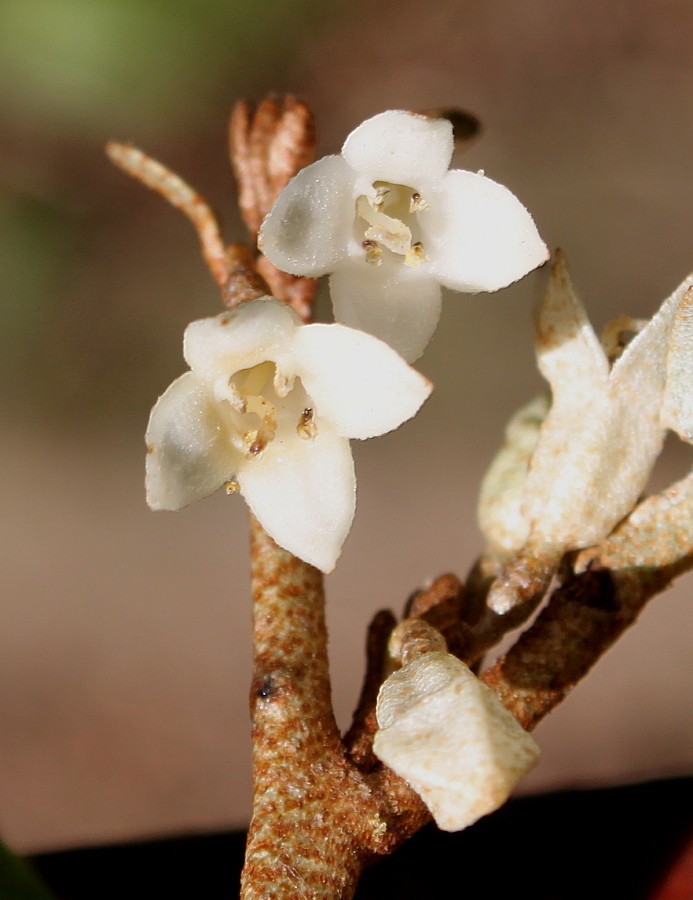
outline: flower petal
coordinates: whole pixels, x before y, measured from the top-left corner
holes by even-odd
[[[452,170],[445,175],[440,193],[431,204],[430,209],[420,215],[426,230],[424,242],[432,271],[444,286],[460,291],[495,291],[519,279],[548,259],[549,254],[528,211],[507,188],[481,175],[461,170]]]
[[[336,435],[326,427],[319,428],[313,439],[303,439],[295,432],[283,431],[265,450],[260,460],[245,461],[236,475],[241,491],[250,508],[270,536],[281,546],[300,558],[325,572],[332,571],[341,552],[342,545],[349,531],[355,510],[355,475],[348,441]]]
[[[564,394],[568,397],[567,403],[574,407],[578,403],[588,402],[594,392],[604,388],[609,374],[609,364],[605,353],[590,323],[583,305],[573,287],[563,253],[558,249],[546,292],[536,315],[536,352],[539,369],[551,386],[554,406],[563,402]]]
[[[611,418],[608,431],[604,437],[605,443],[599,476],[595,483],[594,496],[599,498],[599,505],[612,512],[609,530],[633,507],[645,486],[656,460],[662,449],[665,433],[665,426],[660,417],[667,378],[667,357],[673,325],[683,303],[683,321],[688,313],[685,309],[686,295],[684,282],[662,305],[656,314],[633,339],[613,366],[609,381],[611,401]]]
[[[611,424],[611,405],[608,360],[588,320],[584,309],[572,286],[563,255],[558,252],[546,293],[537,315],[536,351],[540,370],[552,387],[552,406],[541,428],[539,442],[532,457],[525,487],[524,512],[532,527],[531,543],[563,547],[587,546],[596,531],[601,538],[612,515],[594,491],[594,485],[599,481],[606,433]]]
[[[370,118],[357,127],[346,139],[342,151],[345,161],[369,184],[379,180],[410,186],[423,192],[438,183],[448,169],[454,146],[452,124],[446,119],[435,119],[409,112],[390,110]]]
[[[525,515],[523,502],[528,469],[539,439],[541,426],[546,417],[549,406],[549,399],[543,395],[535,398],[516,412],[506,426],[504,444],[497,453],[482,480],[477,512],[479,527],[485,537],[495,551],[516,551],[522,548],[529,534],[529,523]]]
[[[326,157],[301,170],[282,191],[262,224],[258,240],[259,247],[276,267],[294,275],[319,276],[331,271],[334,265],[345,256],[354,216],[353,176],[343,158],[335,155]]]
[[[264,297],[241,305],[234,310],[220,315],[192,322],[186,329],[184,337],[184,356],[192,370],[200,376],[212,380],[225,375],[230,376],[241,369],[248,368],[281,355],[281,351],[292,338],[301,321],[288,304],[270,297]]]
[[[374,335],[391,346],[409,363],[420,357],[434,332],[440,316],[441,306],[441,289],[434,279],[422,276],[420,270],[409,268],[388,260],[378,267],[359,259],[343,263],[330,279],[330,288],[335,318],[339,322]]]
[[[202,380],[189,371],[177,379],[158,400],[151,413],[146,435],[147,450],[146,473],[147,502],[152,509],[176,510],[211,494],[234,475],[236,457],[227,440],[225,430],[219,418],[219,408]]]
[[[338,324],[330,325],[316,324],[303,327],[298,331],[293,347],[295,361],[293,366],[316,409],[316,416],[320,421],[327,420],[334,426],[338,434],[344,437],[364,439],[383,434],[396,428],[415,414],[433,389],[431,383],[409,365],[388,345],[369,334]]]
[[[671,330],[667,358],[667,371],[665,392],[661,415],[663,425],[674,430],[684,441],[693,442],[693,295],[693,276],[688,278],[678,290],[684,289],[685,293],[678,310]]]
[[[539,319],[538,354],[542,371],[552,385],[553,405],[542,428],[540,440],[532,460],[526,488],[526,513],[533,523],[532,539],[571,549],[585,547],[601,541],[633,507],[646,484],[664,440],[664,427],[659,418],[666,376],[666,358],[672,321],[684,294],[685,284],[669,297],[614,364],[607,379],[601,374],[603,351],[594,349],[595,338],[570,284],[562,258],[558,258]]]

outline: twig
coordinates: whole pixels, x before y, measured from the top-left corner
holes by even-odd
[[[674,578],[693,567],[693,476],[689,476],[661,494],[644,500],[601,546],[582,552],[574,562],[573,571],[532,625],[504,657],[482,675],[482,680],[492,687],[504,704],[525,728],[532,729],[559,703],[636,618],[647,601],[667,588]]]
[[[388,610],[380,610],[369,624],[366,647],[366,671],[360,696],[350,728],[344,737],[344,743],[351,758],[361,771],[367,772],[380,765],[372,750],[373,737],[377,729],[375,706],[379,689],[384,678],[387,655],[387,646],[390,635],[397,621],[393,613]]]
[[[322,577],[317,570],[278,547],[255,520],[251,522],[255,665],[251,697],[253,727],[254,805],[242,878],[241,900],[275,897],[350,898],[364,864],[370,831],[383,831],[377,802],[346,758],[331,707]]]
[[[159,162],[131,145],[109,142],[106,146],[106,151],[109,157],[116,165],[145,185],[161,194],[170,204],[183,211],[191,221],[197,232],[206,264],[219,286],[223,287],[227,278],[227,260],[217,220],[207,203],[181,178]]]

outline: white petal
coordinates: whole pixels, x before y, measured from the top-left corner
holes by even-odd
[[[152,410],[146,434],[147,453],[146,468],[147,501],[152,509],[175,510],[211,494],[234,475],[235,457],[218,414],[218,408],[204,382],[189,371],[176,380],[159,399]]]
[[[407,267],[397,262],[386,261],[378,267],[359,259],[343,263],[330,279],[330,290],[336,320],[351,327],[365,331],[390,344],[406,361],[411,362],[420,357],[434,332],[440,316],[441,306],[441,290],[436,280],[422,275],[420,270]]]
[[[436,651],[424,654],[389,677],[379,691],[376,713],[379,726],[374,743],[374,753],[413,787],[425,802],[439,827],[449,831],[461,830],[502,805],[519,781],[536,763],[539,750],[534,740],[502,705],[493,692],[478,680],[466,665],[448,653]]]
[[[282,270],[291,274],[317,277],[330,271],[345,254],[355,215],[355,197],[352,191],[353,175],[341,156],[328,156],[301,170],[284,189],[263,222],[258,241],[260,248],[273,264]]]
[[[432,270],[444,286],[460,291],[495,291],[519,279],[548,259],[549,254],[528,211],[507,188],[481,175],[461,170],[452,170],[446,174],[439,196],[432,201],[430,209],[420,215],[421,225],[427,230],[423,239]]]
[[[686,300],[683,285],[667,299],[650,321],[633,339],[612,368],[609,387],[612,404],[610,428],[605,438],[605,447],[601,467],[594,489],[604,507],[613,512],[609,530],[633,507],[645,486],[655,462],[662,449],[665,427],[660,417],[667,375],[667,355],[672,327],[681,303]],[[687,313],[684,309],[683,314],[684,322]]]
[[[561,403],[563,393],[569,397],[568,403],[574,405],[588,401],[595,391],[604,387],[609,374],[609,364],[605,353],[587,317],[585,309],[573,287],[563,253],[559,250],[556,255],[547,289],[536,316],[536,350],[539,369],[551,385],[554,403]]]
[[[348,136],[341,151],[347,163],[369,183],[379,180],[410,186],[424,192],[438,183],[448,169],[454,146],[452,126],[446,119],[435,119],[404,111],[386,111],[365,121]]]
[[[493,460],[482,481],[477,512],[479,527],[487,541],[496,549],[516,551],[522,548],[529,534],[529,523],[526,516],[523,503],[528,469],[539,439],[541,426],[548,412],[549,402],[547,397],[541,396],[534,399],[515,413],[506,426],[504,443]]]
[[[282,431],[266,449],[259,460],[245,460],[236,477],[246,501],[269,535],[281,546],[300,558],[325,572],[332,571],[341,552],[342,545],[349,531],[355,510],[355,478],[351,453],[348,441],[332,433],[326,425],[322,429],[318,424],[318,435],[312,439],[302,439],[293,431]]]
[[[315,405],[317,419],[327,419],[342,437],[365,439],[392,431],[415,414],[433,389],[431,383],[409,365],[388,345],[369,334],[341,325],[314,324],[303,327],[298,332],[293,347],[295,358],[293,368],[300,377],[307,393]]]
[[[600,373],[600,354],[594,349],[594,337],[559,259],[540,315],[538,349],[543,373],[550,379],[554,400],[532,461],[526,489],[526,511],[533,523],[533,538],[572,549],[589,546],[602,540],[635,505],[646,484],[655,461],[662,448],[664,431],[660,416],[666,371],[666,357],[672,320],[684,293],[681,288],[673,294],[626,348],[606,380]]]
[[[248,368],[268,360],[276,360],[286,346],[291,341],[300,322],[299,318],[287,304],[273,298],[265,297],[241,305],[234,310],[217,316],[192,322],[186,329],[184,337],[184,356],[192,370],[197,374],[208,379],[215,379],[225,375],[229,377],[241,369]]]
[[[536,350],[540,369],[552,387],[552,406],[541,428],[539,441],[531,461],[525,489],[524,512],[532,527],[532,542],[563,547],[585,546],[597,532],[597,540],[603,535],[605,524],[602,513],[610,520],[611,513],[594,494],[594,484],[598,481],[612,405],[608,388],[608,361],[588,321],[583,307],[572,286],[563,256],[558,252],[545,296],[537,315]]]
[[[663,425],[675,431],[684,441],[693,442],[693,287],[689,287],[693,280],[690,276],[678,290],[684,289],[685,293],[678,310],[671,330],[667,358],[667,370],[665,394],[661,415]]]

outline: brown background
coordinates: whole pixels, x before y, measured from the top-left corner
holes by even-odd
[[[129,0],[4,0],[0,8],[0,115],[3,123],[0,210],[0,327],[1,427],[0,830],[21,851],[241,824],[247,821],[250,797],[247,691],[250,645],[245,511],[241,500],[220,495],[177,514],[149,513],[143,499],[143,431],[152,401],[183,368],[180,334],[189,320],[217,312],[218,299],[187,221],[108,165],[101,149],[108,137],[134,141],[184,175],[223,213],[228,240],[241,238],[225,156],[225,119],[235,99],[291,89],[311,101],[318,116],[321,153],[337,151],[349,129],[380,109],[461,105],[482,117],[486,133],[456,164],[485,172],[513,189],[532,211],[546,241],[566,248],[579,289],[598,328],[619,313],[647,316],[693,267],[693,7],[685,2],[590,0],[338,3],[298,0],[133,2]],[[510,413],[541,387],[532,358],[530,312],[546,276],[542,272],[495,296],[447,296],[441,327],[420,365],[438,387],[422,414],[398,433],[356,447],[360,509],[337,571],[328,582],[336,706],[345,724],[358,689],[365,624],[380,605],[400,606],[413,588],[445,570],[463,574],[481,545],[474,515],[477,485]],[[525,787],[535,789],[689,772],[693,761],[690,580],[658,600],[572,697],[536,732],[544,757]],[[691,451],[673,442],[659,486],[690,468]]]

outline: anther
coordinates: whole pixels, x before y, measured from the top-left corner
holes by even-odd
[[[382,265],[382,250],[376,241],[369,239],[363,240],[361,246],[366,252],[366,262],[375,265]]]
[[[413,192],[410,197],[409,212],[412,213],[424,211],[430,208],[430,204],[424,200],[419,192]]]
[[[267,445],[267,441],[261,433],[257,430],[253,430],[246,433],[243,437],[243,443],[244,451],[247,456],[254,457],[258,456],[263,451]]]
[[[404,260],[404,264],[413,267],[419,267],[424,262],[429,260],[429,257],[425,254],[422,242],[415,242],[405,256]]]
[[[297,433],[299,437],[306,440],[316,438],[318,431],[317,426],[314,420],[314,411],[311,407],[306,407],[301,414],[297,428]]]

